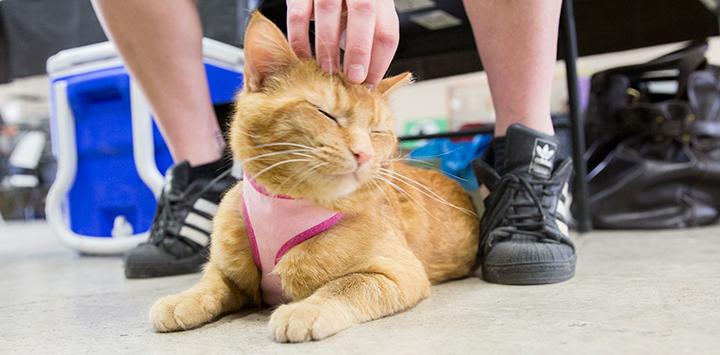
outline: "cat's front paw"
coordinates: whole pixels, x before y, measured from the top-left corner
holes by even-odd
[[[155,302],[150,311],[150,318],[156,331],[161,332],[167,332],[191,329],[199,326],[214,318],[204,307],[201,299],[187,294],[181,293],[164,297]]]
[[[345,313],[341,312],[334,312],[325,306],[315,304],[308,302],[300,302],[281,306],[271,315],[269,326],[271,332],[275,340],[279,342],[302,342],[323,339],[351,326],[353,323]]]

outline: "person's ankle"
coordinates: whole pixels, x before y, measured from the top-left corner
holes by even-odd
[[[501,112],[498,112],[496,117],[495,136],[500,137],[505,136],[508,128],[514,124],[519,124],[523,126],[551,136],[556,135],[552,121],[551,115],[524,115],[517,113],[507,113],[503,116]],[[513,117],[513,119],[508,119],[508,117]],[[504,120],[503,117],[507,117]],[[518,117],[523,117],[519,119]]]
[[[222,132],[218,130],[214,135],[214,138],[200,140],[203,142],[207,142],[207,144],[198,147],[191,144],[183,145],[179,147],[175,146],[171,147],[176,149],[171,149],[174,158],[176,162],[187,161],[191,167],[197,167],[217,162],[223,159],[230,154],[228,147],[223,138]]]
[[[191,180],[206,178],[214,178],[224,170],[232,166],[232,161],[227,159],[220,158],[213,161],[202,163],[204,164],[195,165],[191,163],[190,174]]]

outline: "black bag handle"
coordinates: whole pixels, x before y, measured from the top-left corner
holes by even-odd
[[[672,69],[678,69],[678,97],[684,93],[691,73],[697,70],[706,64],[705,54],[708,48],[708,44],[706,40],[696,40],[688,43],[685,47],[661,56],[646,63],[629,65],[613,68],[597,73],[598,78],[602,78],[620,74],[628,76],[638,76],[647,72]]]
[[[691,73],[701,68],[706,62],[705,54],[706,54],[708,47],[707,41],[702,41],[690,42],[688,46],[682,49],[670,53],[660,57],[654,61],[677,63],[677,69],[679,70],[678,79],[679,83],[678,90],[678,96],[684,93]]]

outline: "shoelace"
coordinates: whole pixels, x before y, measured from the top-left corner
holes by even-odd
[[[549,188],[560,184],[551,180],[534,180],[528,181],[513,174],[506,174],[499,182],[495,190],[496,196],[489,204],[495,204],[494,213],[487,221],[493,220],[499,215],[506,215],[498,223],[499,227],[491,228],[485,244],[490,248],[496,239],[504,239],[515,234],[521,234],[542,239],[552,239],[562,242],[561,236],[548,230],[547,225],[548,218],[554,218],[554,214],[544,202],[544,197],[552,196],[553,192]],[[518,199],[516,195],[523,192],[528,196],[530,201],[525,202]],[[522,209],[530,209],[525,212],[507,213],[511,209],[516,212]]]
[[[186,191],[176,196],[167,196],[164,191],[160,199],[156,213],[157,217],[152,226],[150,236],[149,242],[155,245],[160,245],[165,238],[170,234],[166,233],[160,233],[161,230],[166,230],[168,226],[172,226],[183,222],[178,220],[176,212],[183,209],[187,209],[191,207],[186,202],[198,198],[210,189],[215,184],[232,173],[232,169],[227,169],[212,180],[201,189],[193,194]]]
[[[510,205],[516,211],[521,208],[532,208],[532,212],[511,214],[505,218],[515,223],[512,224],[519,229],[523,229],[531,231],[539,229],[543,227],[548,217],[551,213],[548,210],[550,206],[546,206],[543,202],[545,197],[552,196],[552,192],[546,188],[557,184],[550,181],[540,181],[534,180],[530,182],[523,179],[518,179],[519,185],[527,194],[531,198],[531,203],[526,203],[516,202]],[[537,197],[535,186],[540,186],[541,197]]]

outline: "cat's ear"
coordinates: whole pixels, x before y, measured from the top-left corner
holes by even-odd
[[[384,96],[385,95],[398,88],[409,84],[413,82],[413,78],[411,72],[405,72],[382,80],[377,87],[377,90],[381,92]]]
[[[264,81],[268,76],[282,68],[293,64],[300,61],[289,45],[285,37],[278,27],[271,21],[257,11],[255,11],[252,15],[246,30],[244,41],[244,59],[245,85],[248,90],[254,92],[261,90]]]

